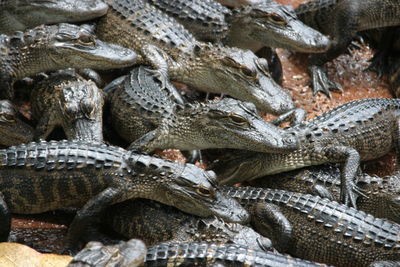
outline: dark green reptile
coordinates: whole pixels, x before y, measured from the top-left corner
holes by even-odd
[[[93,241],[88,243],[79,253],[74,256],[73,260],[69,263],[67,267],[132,267],[141,266],[145,259],[147,250],[145,245],[141,240],[132,239],[126,242],[122,241],[113,245],[103,245],[103,243]]]
[[[35,85],[31,95],[32,112],[33,116],[38,122],[35,132],[35,139],[46,139],[56,126],[62,126],[66,135],[69,140],[80,140],[98,142],[103,142],[102,124],[103,120],[103,94],[93,81],[84,79],[73,70],[55,72]]]
[[[236,223],[227,223],[217,217],[203,218],[185,213],[173,207],[161,204],[157,202],[144,199],[139,199],[135,200],[127,201],[109,207],[105,213],[104,220],[113,230],[127,238],[137,238],[143,240],[147,246],[152,246],[162,242],[174,243],[191,242],[230,243],[249,247],[260,250],[271,250],[271,243],[269,239],[262,236],[255,232],[252,228]]]
[[[178,104],[170,90],[177,91],[168,81],[167,86],[163,87],[161,81],[153,76],[153,71],[142,66],[132,70],[130,74],[124,78],[114,82],[105,89],[110,107],[110,119],[113,126],[119,135],[129,142],[132,142],[139,138],[133,145],[142,152],[149,153],[157,149],[177,148],[183,150],[188,150],[214,148],[234,148],[270,152],[284,152],[293,151],[297,146],[297,142],[294,138],[275,126],[262,119],[253,104],[229,98],[192,104]]]
[[[286,255],[258,250],[234,244],[224,244],[200,242],[185,243],[159,244],[155,246],[148,248],[146,257],[142,266],[149,267],[199,266],[206,267],[306,267],[327,266],[299,259]],[[133,262],[132,267],[137,266],[137,261],[145,249],[136,246],[137,240],[131,240],[132,245],[123,243],[113,246],[103,246],[99,243],[90,244],[88,248],[76,255],[68,267],[97,267],[113,266],[115,265],[104,265],[110,262],[120,262],[126,257],[125,263]],[[108,260],[113,252],[114,260]],[[127,251],[135,251],[131,256]],[[120,267],[126,265],[116,265]],[[129,255],[130,257],[124,256]]]
[[[252,185],[276,189],[280,189],[289,191],[316,195],[336,201],[340,201],[340,169],[332,165],[310,167],[295,173],[295,171],[282,174],[274,175],[270,177],[264,177],[251,181]],[[385,218],[400,224],[400,180],[399,173],[385,177],[372,176],[365,173],[357,175],[357,185],[367,197],[361,197],[357,199],[357,208],[374,216],[380,218]]]
[[[100,0],[27,0],[0,0],[0,33],[7,34],[11,34],[15,31],[22,31],[43,24],[52,24],[64,22],[79,22],[93,19],[102,16],[107,12],[108,6]]]
[[[329,89],[341,89],[341,86],[337,83],[329,80],[323,66],[326,62],[335,58],[344,52],[352,39],[356,36],[357,32],[376,28],[400,25],[400,4],[398,0],[317,0],[304,3],[297,8],[296,12],[300,20],[323,33],[330,36],[332,40],[332,44],[330,48],[326,53],[311,55],[310,60],[310,69],[314,94],[320,91],[330,96]]]
[[[338,107],[311,120],[305,122],[285,130],[300,141],[300,148],[287,154],[234,151],[220,159],[212,168],[217,173],[219,181],[223,184],[232,184],[265,176],[308,166],[339,162],[343,163],[343,168],[341,174],[341,192],[340,201],[355,206],[356,196],[355,192],[359,191],[355,185],[355,176],[358,169],[360,160],[366,160],[375,159],[384,155],[392,149],[398,147],[398,136],[400,104],[400,99],[364,99],[347,103]]]
[[[106,0],[110,7],[107,15],[101,18],[97,26],[97,35],[104,40],[116,43],[133,49],[141,55],[137,62],[141,64],[145,63],[160,71],[164,85],[168,76],[174,81],[185,83],[190,87],[208,92],[228,94],[238,99],[254,103],[260,110],[287,117],[289,114],[295,117],[295,121],[301,121],[304,116],[304,112],[299,112],[295,107],[289,94],[273,81],[268,71],[267,60],[258,58],[251,51],[204,43],[195,40],[191,34],[172,18],[142,0]]]
[[[48,26],[40,26],[24,32],[15,32],[12,36],[0,35],[0,97],[13,98],[13,83],[22,78],[42,72],[67,68],[68,67],[90,68],[97,69],[109,69],[126,67],[134,64],[136,60],[136,54],[131,50],[115,45],[106,43],[96,38],[87,27],[63,23],[58,25]]]
[[[37,143],[31,143],[0,150],[0,191],[2,195],[0,209],[1,218],[0,223],[1,239],[6,241],[10,227],[10,213],[29,214],[41,213],[46,211],[70,207],[80,208],[69,228],[68,239],[70,245],[74,246],[88,225],[92,223],[98,213],[108,206],[129,199],[139,197],[153,199],[169,205],[175,206],[184,211],[201,216],[216,215],[233,222],[245,222],[249,219],[247,212],[235,201],[224,196],[214,185],[216,183],[214,173],[205,171],[193,165],[172,162],[149,156],[138,154],[119,148],[96,143],[91,143],[80,141],[43,142]]]
[[[6,100],[1,100],[0,103],[0,145],[7,146],[18,145],[24,143],[31,142],[33,139],[34,132],[33,128],[21,119],[21,117],[16,108],[10,101]]]
[[[319,32],[311,28],[304,24],[298,19],[294,10],[291,6],[280,4],[274,1],[267,1],[252,5],[247,5],[231,10],[212,0],[145,0],[155,6],[162,11],[172,16],[185,26],[198,40],[215,42],[222,41],[227,45],[257,51],[263,46],[276,47],[307,53],[318,53],[325,52],[330,44],[330,40]]]
[[[252,224],[258,232],[271,239],[275,248],[280,252],[286,252],[296,257],[337,266],[367,266],[373,262],[377,266],[386,266],[388,265],[377,265],[382,261],[395,261],[397,265],[388,266],[399,266],[400,262],[400,226],[387,220],[376,218],[369,214],[330,200],[316,196],[273,189],[267,189],[247,187],[223,187],[221,190],[238,201],[248,209],[252,216]]]

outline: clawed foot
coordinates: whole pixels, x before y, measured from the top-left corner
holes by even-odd
[[[312,66],[311,68],[310,66],[312,81],[313,91],[313,95],[317,95],[317,92],[321,92],[328,96],[330,99],[331,95],[330,90],[336,90],[343,91],[342,87],[340,84],[330,80],[325,72],[321,67],[317,66]]]
[[[342,186],[341,193],[341,200],[346,206],[357,208],[356,203],[357,198],[360,196],[367,198],[369,198],[362,192],[364,191],[353,183],[351,185],[347,186]]]

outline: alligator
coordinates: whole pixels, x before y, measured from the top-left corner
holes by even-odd
[[[205,1],[203,0],[145,0],[162,11],[173,17],[180,23],[186,27],[197,39],[202,41],[221,42],[229,46],[233,46],[244,49],[249,49],[256,52],[264,46],[282,48],[307,53],[321,53],[328,50],[330,43],[330,39],[319,32],[302,23],[297,17],[293,7],[280,4],[274,1],[266,1],[251,5],[244,5],[238,8],[231,10],[217,2],[212,0]]]
[[[367,266],[372,263],[377,264],[382,261],[396,261],[400,265],[400,225],[384,219],[376,218],[371,215],[328,199],[316,196],[275,189],[267,189],[248,187],[223,187],[221,190],[238,201],[251,213],[251,222],[256,231],[271,239],[274,247],[281,253],[287,252],[296,257],[308,260],[315,261],[337,266]]]
[[[147,250],[145,244],[141,241],[136,239],[132,239],[126,242],[122,241],[113,245],[103,245],[103,243],[94,241],[90,242],[77,254],[76,254],[67,267],[100,267],[123,266],[127,266],[132,267],[141,266],[145,259]]]
[[[177,91],[168,81],[166,87],[162,87],[162,82],[153,75],[154,71],[141,66],[132,70],[129,75],[112,82],[106,89],[110,110],[111,123],[118,134],[129,142],[133,142],[131,148],[136,147],[140,152],[150,153],[157,149],[177,148],[183,150],[188,150],[214,148],[235,148],[267,152],[289,152],[297,148],[297,140],[277,127],[264,120],[259,116],[255,107],[252,103],[244,102],[229,98],[192,104],[180,104],[176,102],[174,96],[168,88]]]
[[[103,221],[116,232],[126,238],[137,238],[143,240],[147,246],[152,246],[162,242],[174,243],[191,242],[231,243],[245,246],[261,250],[271,250],[271,241],[255,232],[252,228],[236,223],[228,223],[216,217],[203,218],[185,213],[173,207],[149,200],[143,199],[128,200],[112,206],[106,210]]]
[[[14,94],[13,89],[13,83],[22,78],[42,72],[67,68],[72,67],[102,69],[120,68],[130,66],[134,64],[136,60],[136,53],[126,48],[112,44],[108,44],[96,38],[85,25],[79,26],[63,23],[56,25],[48,26],[42,25],[23,32],[17,31],[12,36],[0,35],[0,93],[2,98],[12,98]]]
[[[19,113],[17,109],[10,101],[6,100],[1,100],[0,103],[0,145],[5,146],[10,146],[17,145],[30,142],[33,140],[34,133],[34,129],[23,120]]]
[[[325,265],[299,259],[286,255],[254,249],[244,246],[234,244],[230,244],[203,242],[185,242],[183,243],[162,243],[148,248],[144,264],[139,266],[152,267],[177,266],[195,266],[214,267],[218,266],[235,267],[247,266],[260,267],[308,267],[327,266]],[[133,261],[135,267],[137,263],[135,259],[140,258],[136,255],[141,255],[144,250],[140,247],[135,250],[133,255],[126,253],[122,255],[124,251],[133,250],[135,245],[126,245],[122,242],[116,247],[105,246],[100,243],[96,243],[90,244],[88,248],[76,255],[68,267],[103,267],[112,265],[103,265],[107,262],[101,259],[107,260],[113,256],[109,255],[112,253],[116,260],[111,262],[118,262],[128,255],[130,256],[125,262]],[[117,265],[121,267],[126,265]]]
[[[230,95],[235,98],[254,103],[258,109],[277,115],[289,116],[297,122],[304,118],[304,113],[295,108],[291,96],[272,80],[268,70],[268,64],[266,60],[255,56],[253,52],[219,45],[214,45],[197,41],[188,31],[175,20],[142,0],[106,0],[110,7],[106,16],[102,17],[97,25],[96,32],[101,39],[131,48],[139,53],[138,63],[147,65],[162,72],[157,75],[162,77],[163,84],[166,84],[167,77],[174,81],[183,83],[193,88],[213,93],[221,93]]]
[[[62,126],[66,135],[69,140],[80,140],[98,142],[103,142],[102,125],[103,107],[104,101],[102,92],[93,81],[84,79],[73,70],[66,70],[53,73],[46,78],[35,84],[31,94],[32,112],[33,116],[38,122],[35,131],[35,140],[46,139],[56,126]]]
[[[33,214],[63,208],[80,208],[70,226],[67,239],[69,247],[74,248],[79,244],[79,239],[85,231],[86,227],[93,223],[99,213],[108,206],[132,198],[149,198],[178,208],[186,212],[200,216],[207,216],[216,215],[230,222],[245,223],[248,219],[248,214],[236,201],[226,197],[214,186],[216,182],[214,173],[206,171],[191,164],[176,163],[103,144],[80,141],[43,141],[37,143],[33,142],[0,150],[0,191],[2,195],[0,203],[0,236],[1,240],[6,240],[10,230],[10,213],[27,214]]]
[[[306,168],[297,173],[291,172],[275,175],[268,177],[263,177],[252,181],[251,185],[265,188],[279,189],[306,194],[310,194],[317,195],[321,197],[336,201],[340,201],[340,170],[337,166],[331,165],[324,165]],[[357,198],[357,208],[376,217],[388,219],[396,223],[400,223],[400,207],[399,203],[400,191],[400,173],[396,172],[393,176],[380,177],[363,173],[357,175],[357,185],[368,198]]]
[[[50,0],[46,1],[38,0],[25,0],[21,1],[17,0],[0,0],[0,33],[7,34],[11,34],[15,31],[23,31],[27,29],[35,27],[42,24],[48,24],[81,22],[99,17],[107,13],[108,7],[106,4],[99,0],[87,0],[83,1],[75,0],[60,0],[54,1]]]
[[[216,173],[221,184],[233,184],[243,181],[250,180],[268,175],[301,168],[306,166],[319,165],[326,163],[344,163],[341,175],[341,193],[340,200],[355,207],[356,193],[362,194],[355,184],[354,179],[359,166],[360,160],[370,160],[383,156],[393,148],[397,148],[398,142],[398,113],[400,109],[400,99],[363,99],[350,102],[340,106],[313,119],[287,129],[287,133],[291,134],[299,140],[299,149],[286,154],[240,151],[234,151],[223,157],[211,167]]]
[[[322,33],[331,37],[331,46],[326,53],[318,54],[314,54],[310,56],[310,65],[309,69],[311,75],[314,95],[320,91],[330,96],[330,89],[342,89],[341,85],[330,80],[325,72],[323,65],[327,62],[335,58],[344,52],[358,32],[370,29],[400,25],[400,6],[398,0],[316,0],[302,4],[295,10],[299,19],[306,24]]]

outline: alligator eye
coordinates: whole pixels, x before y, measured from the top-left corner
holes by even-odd
[[[250,69],[246,67],[242,66],[241,69],[242,73],[247,76],[253,78],[256,76],[256,72],[255,72]]]
[[[197,193],[203,196],[209,197],[213,195],[212,194],[211,190],[207,188],[202,186],[198,186],[196,189]]]
[[[92,36],[83,34],[79,36],[78,42],[84,45],[95,45],[95,41],[93,37],[92,39]]]
[[[229,117],[232,122],[238,125],[244,125],[248,124],[248,120],[241,116],[237,114],[229,114]]]
[[[286,25],[287,23],[285,19],[279,15],[274,13],[267,15],[267,19],[271,22],[278,25]]]

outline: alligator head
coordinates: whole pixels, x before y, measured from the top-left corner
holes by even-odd
[[[258,57],[249,50],[243,50],[235,48],[209,46],[204,44],[200,44],[195,48],[196,62],[192,66],[188,66],[188,72],[192,72],[195,77],[191,77],[188,81],[182,81],[189,85],[208,92],[228,94],[235,98],[245,101],[254,103],[259,110],[277,115],[284,113],[295,108],[290,95],[274,82],[270,75],[268,68],[268,64],[266,60]]]
[[[47,46],[49,50],[48,55],[58,66],[67,66],[72,67],[100,69],[108,69],[125,67],[133,65],[136,59],[136,53],[129,49],[116,45],[106,43],[96,38],[94,34],[86,27],[63,23],[52,27],[55,27],[53,33],[48,36],[48,44]]]
[[[288,5],[283,5],[273,1],[265,1],[262,3],[246,6],[240,9],[232,18],[231,35],[239,35],[242,37],[235,36],[235,38],[229,37],[231,39],[243,40],[243,33],[247,33],[249,40],[258,42],[265,46],[282,48],[307,53],[321,53],[327,51],[330,45],[330,39],[319,32],[301,22],[298,18],[293,8]],[[238,42],[236,45],[239,47],[245,47]]]
[[[27,143],[33,141],[33,128],[21,120],[18,116],[18,112],[10,101],[4,100],[0,102],[0,144],[6,146],[18,145],[22,143]]]
[[[93,81],[86,81],[81,78],[76,80],[66,80],[63,84],[59,86],[60,90],[59,104],[58,109],[60,113],[63,128],[68,139],[70,139],[103,142],[102,125],[102,111],[104,102],[101,90],[97,87]]]
[[[127,160],[134,172],[140,173],[139,177],[134,177],[135,182],[144,183],[143,187],[152,188],[152,192],[143,192],[144,197],[150,194],[155,197],[150,198],[165,204],[173,206],[187,213],[203,217],[214,215],[223,219],[228,222],[246,223],[249,219],[248,212],[233,199],[224,195],[216,186],[215,173],[199,168],[192,164],[185,164],[172,162],[149,156],[136,154],[133,151]]]
[[[8,27],[0,27],[0,32],[8,34],[18,30],[22,31],[28,28],[31,28],[41,24],[54,24],[64,22],[77,22],[90,20],[106,14],[109,6],[100,0],[87,0],[83,1],[79,0],[14,0],[12,1],[5,1],[6,3],[0,12],[0,16],[4,16],[8,17],[2,21],[10,20],[7,24]]]
[[[163,139],[174,138],[174,136],[181,137],[181,144],[187,143],[187,150],[194,149],[221,148],[228,148],[243,149],[264,152],[278,152],[282,153],[292,151],[297,148],[298,142],[293,136],[288,134],[281,129],[262,119],[258,114],[255,106],[251,103],[228,98],[211,101],[204,103],[194,104],[188,104],[184,106],[177,105],[175,109],[175,117],[174,124],[168,132],[169,136],[163,136]],[[179,133],[185,128],[184,135]]]

